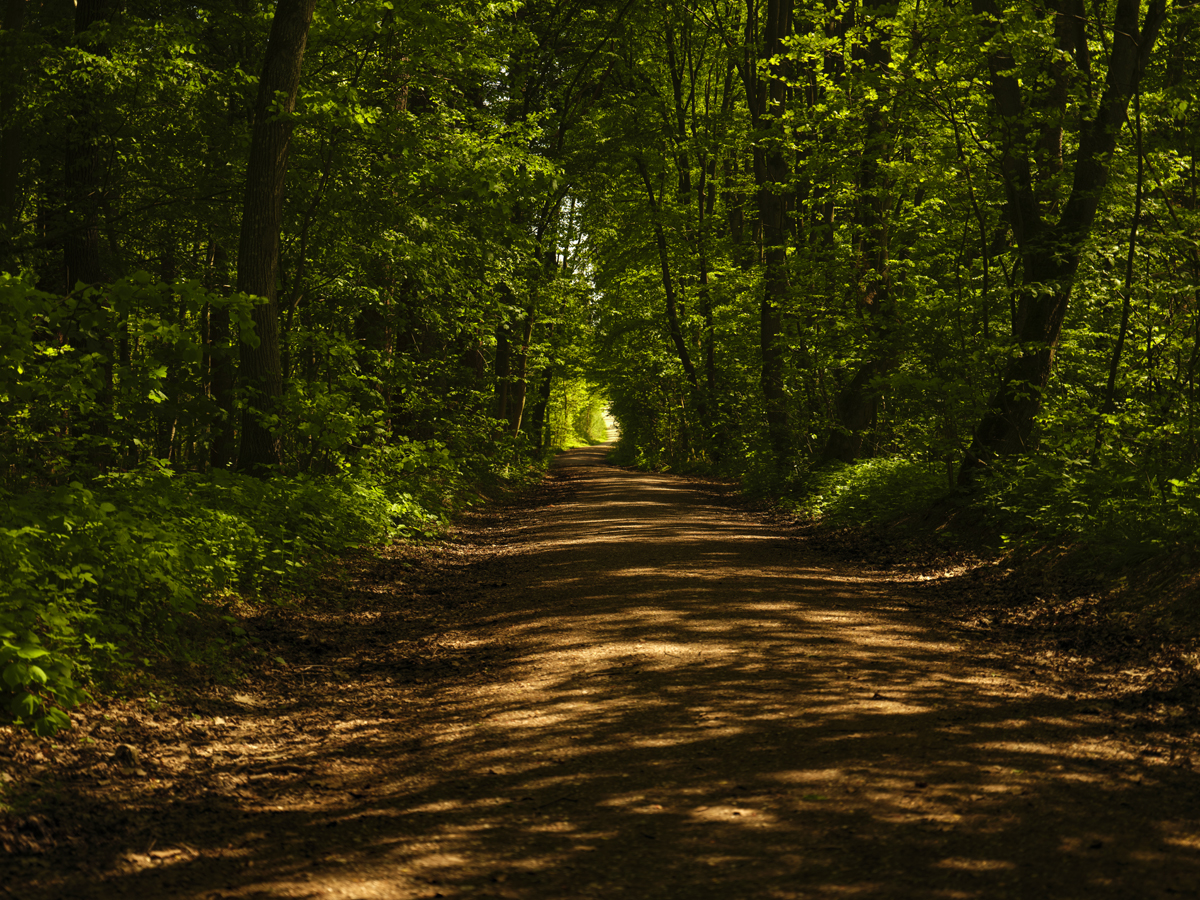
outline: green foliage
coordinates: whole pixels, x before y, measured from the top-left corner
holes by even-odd
[[[1149,556],[1194,540],[1200,521],[1200,481],[1195,471],[1183,478],[1161,479],[1154,468],[1125,454],[1091,458],[1055,453],[1044,453],[1002,461],[984,480],[984,487],[978,501],[1004,533],[1006,542],[1014,545],[1063,540],[1083,540],[1118,558]]]
[[[827,466],[811,473],[805,481],[799,499],[787,503],[805,514],[834,524],[862,524],[870,522],[889,522],[927,507],[950,492],[944,467],[895,457],[864,460],[853,463]]]
[[[1050,229],[1070,192],[1084,124],[1095,114],[1115,38],[1111,6],[1089,10],[1085,30],[1097,51],[1084,66],[1046,9],[1003,1],[994,21],[960,6],[903,4],[866,15],[798,3],[785,62],[805,91],[790,93],[771,122],[752,129],[745,94],[722,97],[718,79],[729,58],[716,46],[730,37],[681,7],[645,9],[638,23],[654,40],[630,34],[620,63],[625,79],[593,127],[611,149],[580,184],[589,259],[602,303],[596,313],[596,373],[623,426],[619,455],[624,462],[659,468],[709,468],[737,478],[753,494],[798,497],[805,512],[835,521],[887,520],[945,496],[1012,359],[1045,350],[1044,336],[1031,342],[1018,335],[1029,299],[1064,288],[1033,282],[1011,198],[1011,175],[997,161],[1028,155],[1039,215]],[[1047,385],[1024,384],[1041,402],[1032,432],[1006,448],[971,500],[1017,541],[1075,537],[1150,553],[1194,539],[1194,484],[1200,460],[1200,259],[1197,249],[1196,83],[1195,10],[1173,10],[1122,126],[1101,205],[1062,299],[1068,314],[1045,366]],[[781,460],[767,441],[759,322],[768,287],[779,316],[787,451]],[[757,203],[765,191],[787,196],[786,287],[768,283]],[[980,47],[1009,53],[1020,113],[999,119],[987,54]],[[764,187],[755,180],[765,151],[779,141],[789,149],[785,181]],[[827,449],[857,428],[851,466],[829,466]],[[677,297],[679,335],[670,333],[663,266]],[[745,24],[739,4],[723,4],[729,23]],[[1063,152],[1047,151],[1042,139],[1057,128]],[[659,223],[667,243],[665,263],[656,252]],[[686,373],[679,338],[697,374]]]
[[[241,356],[258,344],[249,320],[260,300],[234,292],[253,103],[270,25],[270,7],[219,0],[209,5],[106,3],[107,19],[76,35],[70,8],[46,8],[0,38],[7,147],[0,226],[0,451],[5,522],[0,548],[0,659],[9,713],[45,731],[137,642],[165,639],[215,591],[268,592],[315,560],[357,543],[429,533],[477,480],[523,470],[536,451],[600,439],[599,411],[607,400],[621,424],[620,458],[642,466],[718,472],[759,493],[802,497],[809,513],[840,521],[893,518],[944,493],[1010,360],[1043,348],[1017,336],[1024,301],[1062,286],[1027,283],[1010,165],[1024,157],[1048,235],[1071,187],[1084,123],[1096,112],[1114,41],[1110,4],[1087,8],[1074,50],[1051,8],[1002,0],[995,21],[960,4],[794,5],[793,34],[769,61],[743,2],[716,0],[707,13],[682,4],[366,1],[319,6],[309,38],[291,140],[280,236],[278,401],[242,379]],[[1200,442],[1200,288],[1195,9],[1174,7],[1118,141],[1100,212],[1080,249],[1035,428],[1018,442],[1024,458],[997,462],[978,495],[1014,535],[1084,534],[1163,547],[1192,533]],[[280,465],[268,482],[231,474],[244,414],[258,416],[278,441]],[[999,71],[987,49],[1008,52],[1022,112],[1002,119],[988,87]],[[780,372],[766,372],[762,324],[771,323]],[[755,111],[742,76],[781,102]],[[80,258],[93,285],[64,283]],[[831,468],[827,458],[866,460]]]
[[[548,449],[559,450],[584,445],[590,445],[607,441],[607,433],[603,418],[606,402],[602,394],[592,385],[580,378],[570,379],[558,379],[552,389],[548,412]]]
[[[468,472],[437,442],[405,442],[367,453],[355,468],[331,477],[298,476],[267,481],[218,470],[209,475],[175,474],[159,465],[96,480],[90,487],[76,481],[51,491],[0,495],[4,520],[11,526],[0,531],[0,625],[1,703],[17,721],[48,734],[68,723],[64,711],[85,697],[79,682],[127,665],[146,648],[162,649],[206,597],[227,589],[257,597],[301,576],[309,565],[355,546],[430,535],[440,529],[449,510],[461,502],[468,480],[481,474]]]
[[[64,297],[35,289],[26,280],[0,273],[0,462],[12,487],[14,479],[62,483],[105,462],[135,465],[157,455],[153,439],[168,423],[185,432],[198,432],[218,412],[199,381],[206,354],[198,332],[181,324],[213,309],[226,310],[248,342],[256,342],[249,316],[255,301],[245,295],[219,296],[203,289],[198,282],[185,280],[177,284],[158,282],[141,270],[108,285],[82,287]]]

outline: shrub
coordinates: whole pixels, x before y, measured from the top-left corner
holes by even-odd
[[[939,463],[925,463],[899,457],[860,460],[850,464],[838,464],[813,471],[803,483],[802,495],[795,505],[808,515],[838,523],[859,524],[871,521],[890,521],[925,507],[947,494],[949,490],[943,466]]]

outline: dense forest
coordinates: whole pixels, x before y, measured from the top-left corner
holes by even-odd
[[[629,464],[713,473],[819,514],[880,515],[950,497],[986,508],[1012,540],[1069,535],[1161,552],[1192,540],[1200,508],[1200,184],[1200,13],[1164,0],[905,2],[758,0],[539,0],[414,2],[4,0],[0,49],[0,484],[0,662],[9,713],[43,733],[58,729],[97,673],[189,652],[188,621],[238,637],[220,605],[233,596],[266,596],[314,560],[356,545],[429,532],[488,483],[522,478],[555,448],[593,433],[600,405],[609,404],[623,431],[617,457]]]

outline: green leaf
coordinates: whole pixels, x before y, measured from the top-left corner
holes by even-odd
[[[40,699],[31,693],[25,692],[15,697],[9,704],[10,711],[16,716],[32,718],[36,713],[41,705]]]
[[[14,662],[6,666],[3,673],[3,680],[6,685],[11,688],[16,688],[25,684],[26,680],[26,665]]]

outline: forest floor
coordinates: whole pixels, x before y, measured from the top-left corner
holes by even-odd
[[[814,546],[794,525],[744,507],[728,485],[607,467],[604,447],[570,451],[537,490],[466,516],[445,543],[353,556],[292,606],[264,608],[247,620],[260,663],[234,686],[199,683],[169,699],[112,702],[83,710],[75,730],[52,742],[0,731],[0,778],[17,811],[0,820],[0,898],[433,898],[1170,897],[1200,894],[1200,804],[1194,659],[1179,647],[1119,640],[1108,626],[1065,613],[1058,627],[1027,629],[982,577],[957,583],[954,572],[863,565]]]

